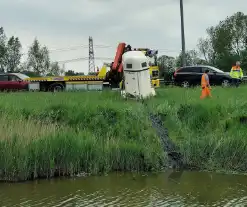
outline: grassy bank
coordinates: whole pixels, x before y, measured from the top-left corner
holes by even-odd
[[[0,149],[0,176],[2,180],[23,180],[41,177],[50,177],[56,175],[72,175],[83,172],[92,173],[108,172],[113,170],[138,171],[157,170],[161,168],[165,161],[159,140],[148,119],[147,114],[142,106],[135,102],[124,102],[117,93],[83,92],[81,93],[59,93],[55,94],[45,93],[26,93],[0,94],[0,108],[1,118],[0,132],[1,136]]]
[[[163,121],[169,130],[170,136],[180,148],[181,152],[184,156],[184,161],[187,165],[194,166],[201,169],[211,170],[234,171],[242,172],[247,170],[246,162],[247,158],[247,86],[237,88],[213,88],[212,92],[213,98],[206,100],[199,100],[200,89],[184,89],[176,88],[159,90],[157,99],[149,103],[154,109],[158,113],[163,117]]]
[[[26,93],[0,94],[0,111],[1,117],[0,136],[0,174],[1,180],[23,180],[40,177],[50,177],[56,175],[73,175],[81,172],[92,173],[107,172],[115,170],[136,171],[160,170],[167,162],[158,137],[149,120],[147,110],[143,104],[133,101],[125,101],[115,92],[85,92],[81,93],[59,93],[55,94],[45,93]],[[247,170],[245,163],[247,156],[247,148],[245,115],[247,117],[247,105],[246,86],[238,89],[233,88],[229,89],[215,88],[212,92],[214,97],[210,100],[199,100],[200,89],[163,88],[158,90],[156,98],[147,101],[148,109],[161,116],[169,132],[171,138],[180,148],[186,164],[204,169],[209,169],[243,171]]]

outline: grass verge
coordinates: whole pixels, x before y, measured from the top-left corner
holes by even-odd
[[[45,93],[26,93],[4,94],[0,94],[0,123],[1,121],[0,132],[1,136],[0,141],[0,176],[1,180],[16,181],[47,177],[52,177],[56,175],[74,175],[82,172],[95,174],[113,171],[144,171],[159,170],[165,163],[165,156],[161,146],[160,141],[152,127],[145,110],[141,105],[135,102],[125,102],[118,94],[109,92],[103,93],[94,92],[90,93],[59,93],[55,94]]]
[[[213,99],[200,100],[200,88],[191,89],[171,88],[160,89],[158,92],[158,98],[148,102],[155,112],[162,116],[164,122],[170,133],[170,137],[179,147],[184,157],[184,164],[203,170],[215,170],[230,171],[245,172],[247,169],[246,161],[247,157],[247,98],[246,94],[247,86],[237,88],[223,88],[217,87],[212,90]]]
[[[26,93],[0,94],[0,119],[1,123],[0,130],[0,167],[0,180],[17,181],[59,175],[73,175],[83,172],[96,174],[118,170],[125,171],[153,171],[162,169],[167,163],[167,159],[162,149],[160,141],[148,117],[148,110],[142,103],[133,101],[125,101],[115,92],[93,92],[71,93]],[[152,112],[161,116],[165,125],[169,130],[170,138],[178,145],[183,156],[185,164],[205,170],[247,171],[247,166],[245,162],[247,155],[246,125],[247,121],[247,99],[246,95],[247,87],[237,88],[214,88],[212,92],[214,98],[207,100],[200,100],[200,89],[162,88],[157,91],[157,97],[147,101],[147,106]]]

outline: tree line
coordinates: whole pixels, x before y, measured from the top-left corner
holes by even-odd
[[[198,39],[197,49],[193,50],[186,51],[186,65],[188,66],[202,64],[210,65],[218,68],[228,73],[237,60],[241,61],[241,66],[244,71],[247,69],[247,15],[241,12],[237,12],[221,21],[216,26],[212,26],[206,29],[206,37]],[[171,77],[175,69],[182,66],[182,53],[177,57],[172,57],[164,55],[159,57],[158,60],[162,76],[168,79]]]
[[[8,39],[6,35],[3,27],[0,27],[0,73],[9,72],[20,72],[27,75],[31,77],[38,76],[56,76],[64,74],[73,76],[74,75],[82,75],[85,73],[77,73],[72,70],[65,71],[59,66],[58,62],[51,61],[48,48],[46,46],[42,46],[39,41],[35,38],[28,51],[27,58],[25,61],[21,61],[24,54],[22,52],[22,45],[18,37],[12,36]]]

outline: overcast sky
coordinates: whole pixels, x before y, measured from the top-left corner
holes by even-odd
[[[75,47],[88,44],[88,39],[89,35],[93,37],[95,45],[103,45],[110,46],[106,48],[98,48],[95,46],[95,57],[101,57],[114,58],[117,45],[120,42],[125,42],[135,47],[149,47],[160,50],[159,54],[164,54],[175,56],[179,53],[181,47],[180,30],[180,13],[179,0],[83,0],[0,0],[0,26],[3,26],[7,35],[14,35],[19,37],[23,46],[23,52],[26,53],[29,46],[36,36],[42,44],[48,46],[49,49],[55,49]],[[227,16],[239,11],[243,12],[247,11],[247,5],[246,0],[184,0],[186,49],[192,49],[196,47],[198,38],[204,36],[206,28],[216,24]],[[89,56],[87,47],[69,51],[52,51],[51,56],[52,60],[59,61],[74,59]],[[65,69],[88,72],[88,61],[82,61],[78,62],[65,64]],[[109,60],[97,60],[95,64],[101,67],[104,61],[109,63]]]

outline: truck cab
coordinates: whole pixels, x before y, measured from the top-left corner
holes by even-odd
[[[157,62],[157,53],[151,56],[147,56],[147,57],[149,61],[149,71],[152,84],[153,88],[154,86],[155,88],[160,86],[159,77],[159,68]]]

